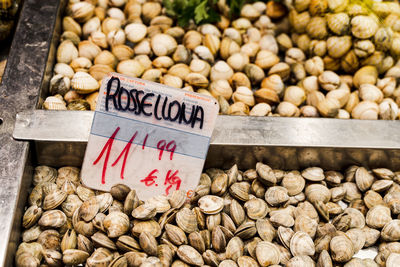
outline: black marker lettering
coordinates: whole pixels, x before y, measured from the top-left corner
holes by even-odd
[[[182,107],[180,116],[179,121],[179,123],[182,123],[182,121],[186,124],[190,124],[193,118],[195,109],[194,106],[195,105],[192,105],[192,109],[191,114],[189,120],[186,120],[186,104],[184,103],[182,103]]]
[[[152,105],[152,103],[145,103],[146,100],[149,96],[150,98],[154,96],[154,94],[153,93],[149,93],[147,94],[142,98],[142,102],[141,107],[142,105],[142,111],[145,116],[151,116],[152,114],[152,112],[148,113],[145,110],[146,107],[151,107]]]
[[[120,93],[118,95],[118,102],[119,110],[123,110],[124,111],[128,109],[130,104],[130,95],[128,91],[129,90],[127,90],[123,87],[120,88]],[[127,101],[125,107],[122,107],[122,100],[121,100],[124,93],[126,93],[127,99]]]
[[[157,120],[161,120],[162,118],[158,116],[158,107],[160,99],[161,99],[161,95],[158,95],[154,108],[154,115]]]
[[[165,115],[166,106],[167,106],[168,97],[165,97],[164,102],[162,108],[162,116],[164,120],[169,120],[170,118]]]
[[[176,101],[174,101],[169,104],[168,115],[170,117],[170,121],[172,121],[172,122],[176,120],[177,120],[180,115],[181,109],[180,103],[179,102],[175,100]],[[174,105],[177,105],[178,110],[177,111],[175,117],[173,117],[171,116],[172,110]]]
[[[202,107],[201,106],[197,106],[196,108],[195,115],[192,121],[191,127],[194,128],[194,127],[196,123],[197,120],[198,122],[199,120],[200,124],[199,128],[202,129],[203,125],[204,117],[204,111]],[[198,117],[198,113],[200,112],[200,114]]]
[[[202,129],[204,122],[204,109],[200,106],[190,104],[191,109],[189,118],[186,113],[189,113],[189,107],[186,103],[175,100],[169,103],[167,96],[162,100],[163,96],[159,94],[157,95],[153,93],[146,93],[142,90],[132,89],[126,89],[122,87],[119,78],[115,77],[111,77],[107,84],[105,102],[105,108],[107,112],[109,109],[109,101],[112,100],[114,109],[116,110],[129,111],[137,115],[142,113],[146,116],[154,116],[158,120],[164,120],[189,125],[193,128],[196,126],[197,122],[199,122],[199,128]],[[114,94],[110,93],[115,80],[117,82]],[[157,96],[156,101],[152,101],[153,96]],[[160,102],[163,101],[162,107],[159,108]],[[153,102],[154,104],[154,110],[153,107]],[[126,96],[126,103],[125,101]]]
[[[140,94],[144,94],[144,92],[140,90],[141,91],[137,90],[136,93],[136,100],[138,104],[138,108],[135,113],[137,115],[139,115],[142,111],[142,104],[139,96]]]
[[[138,105],[135,98],[135,94],[137,90],[136,89],[132,89],[129,91],[130,97],[132,100],[132,102],[134,106],[134,108],[130,108],[127,110],[134,112],[138,107]]]
[[[115,98],[116,98],[119,92],[120,88],[120,82],[119,78],[113,77],[112,77],[107,84],[107,92],[105,106],[106,111],[108,111],[108,102],[111,98],[113,101],[114,106],[117,110],[117,102]],[[117,87],[115,92],[112,96],[110,93],[111,92],[112,84],[115,81],[117,81]]]

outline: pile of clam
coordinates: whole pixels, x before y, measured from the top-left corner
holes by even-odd
[[[160,1],[128,0],[70,0],[66,8],[66,15],[63,19],[63,31],[57,51],[54,73],[49,86],[50,96],[43,103],[44,109],[65,110],[94,110],[101,81],[106,74],[112,71],[215,97],[220,105],[220,114],[264,116],[309,117],[326,117],[366,119],[397,119],[399,114],[400,92],[396,79],[400,77],[400,67],[392,56],[380,57],[385,53],[377,51],[382,48],[368,39],[356,39],[345,35],[348,31],[339,31],[343,36],[328,37],[328,27],[339,26],[331,22],[326,26],[325,17],[311,17],[306,9],[310,8],[313,16],[317,0],[295,0],[290,15],[277,19],[267,4],[261,1],[244,5],[239,18],[232,20],[223,15],[217,25],[205,24],[199,26],[191,25],[184,28],[175,25],[174,20],[167,16]],[[353,76],[335,72],[342,64],[356,72]],[[397,27],[400,18],[393,14],[387,19],[392,27]],[[350,56],[365,56],[365,60],[357,64],[347,61]],[[385,30],[377,30],[375,42],[385,41]],[[217,3],[222,15],[226,13],[227,7],[225,1],[221,0]],[[352,29],[366,28],[358,20]],[[326,34],[320,36],[317,27],[325,27]],[[393,40],[391,50],[397,51],[398,42]],[[342,17],[329,14],[337,20]],[[318,24],[318,20],[325,20],[322,24]],[[290,35],[290,30],[297,31]]]
[[[93,266],[214,266],[230,267],[275,266],[301,267],[324,266],[368,267],[377,266],[396,267],[400,261],[400,174],[383,168],[370,170],[357,166],[351,166],[345,172],[325,171],[318,167],[310,167],[300,172],[276,170],[258,162],[254,169],[239,171],[235,164],[230,170],[209,169],[203,174],[192,198],[187,200],[187,193],[180,190],[175,191],[169,196],[157,196],[140,202],[135,191],[124,185],[115,185],[109,193],[92,191],[80,184],[79,169],[74,167],[63,167],[57,170],[46,166],[36,167],[33,179],[33,188],[28,199],[29,203],[24,214],[22,223],[23,229],[22,242],[18,247],[15,258],[17,267],[78,265]],[[377,250],[370,259],[357,257],[358,251],[372,247]]]

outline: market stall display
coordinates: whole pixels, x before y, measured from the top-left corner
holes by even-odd
[[[39,266],[87,265],[158,266],[361,266],[396,266],[399,259],[399,172],[400,168],[399,125],[394,120],[399,118],[398,56],[400,7],[398,1],[317,0],[269,1],[214,1],[63,0],[48,2],[42,13],[33,1],[27,2],[30,12],[44,14],[48,11],[49,22],[40,42],[21,42],[9,62],[3,83],[0,103],[19,111],[17,106],[44,109],[18,113],[13,138],[32,142],[11,142],[10,118],[0,110],[0,119],[5,118],[7,133],[1,129],[2,150],[19,151],[18,158],[5,163],[0,178],[7,190],[0,191],[0,215],[4,218],[0,232],[5,241],[0,243],[0,265]],[[117,185],[109,192],[98,192],[82,186],[79,174],[93,115],[95,105],[102,77],[112,71],[214,96],[220,104],[220,110],[201,180],[192,199],[182,190],[144,202],[138,199],[133,188]],[[30,19],[38,23],[34,16],[25,16],[21,28],[29,36]],[[371,121],[281,117],[325,117],[381,120]],[[26,46],[32,46],[35,55],[26,56]],[[18,76],[24,84],[18,85]]]

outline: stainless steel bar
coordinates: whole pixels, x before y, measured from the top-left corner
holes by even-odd
[[[236,116],[219,116],[214,131],[211,142],[212,145],[235,145],[258,146],[305,147],[359,148],[400,149],[400,123],[393,121],[375,121],[299,118],[258,117]],[[32,110],[17,114],[13,138],[24,140],[47,141],[76,142],[87,142],[94,113],[90,111],[54,111]]]
[[[370,167],[386,167],[396,170],[400,170],[400,145],[399,141],[400,124],[396,122],[347,120],[279,118],[271,117],[245,117],[219,116],[211,141],[205,167],[227,167],[232,164],[236,163],[242,168],[250,168],[258,161],[262,161],[274,168],[293,169],[304,168],[310,166],[319,166],[329,169],[342,169],[352,164],[358,164]],[[71,112],[34,110],[18,113],[14,133],[14,137],[18,139],[35,141],[36,149],[36,159],[39,164],[45,164],[54,166],[71,165],[79,166],[83,159],[93,117],[93,112],[77,111]]]

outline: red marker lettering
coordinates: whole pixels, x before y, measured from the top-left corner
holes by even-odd
[[[172,171],[170,169],[167,173],[166,178],[164,184],[165,185],[169,184],[165,191],[167,196],[169,194],[169,190],[171,189],[173,185],[176,185],[176,189],[174,190],[179,190],[181,183],[181,179],[177,176],[179,171],[177,169],[171,176]]]
[[[120,176],[121,179],[124,179],[124,172],[126,164],[127,157],[129,153],[130,148],[138,132],[136,131],[134,135],[131,138],[123,150],[115,161],[112,165],[113,168],[118,162],[124,153],[124,157],[122,166]]]
[[[176,145],[175,141],[172,141],[168,143],[166,147],[166,151],[170,152],[170,160],[174,159],[173,158],[173,155],[175,151],[176,147]]]
[[[100,153],[98,157],[93,163],[93,165],[96,165],[102,157],[105,151],[107,150],[106,157],[105,155],[105,160],[103,165],[102,178],[101,183],[104,184],[105,184],[105,177],[108,161],[110,153],[113,143],[114,139],[116,135],[120,129],[118,126],[112,135],[108,140]]]
[[[144,149],[147,141],[148,135],[147,133],[143,143],[142,148],[143,151]]]
[[[159,160],[161,160],[164,150],[165,150],[166,142],[165,140],[160,140],[157,144],[157,148],[160,152],[159,153]]]
[[[159,171],[156,169],[153,170],[153,171],[149,173],[149,175],[145,178],[139,181],[142,182],[147,186],[150,186],[154,184],[155,182],[154,178],[155,179],[158,177],[155,175],[153,175]]]
[[[174,140],[169,142],[167,145],[165,140],[160,140],[157,145],[157,148],[160,150],[159,155],[159,160],[161,160],[164,150],[168,152],[170,152],[170,160],[174,159],[173,158],[173,155],[176,149],[176,142]]]

